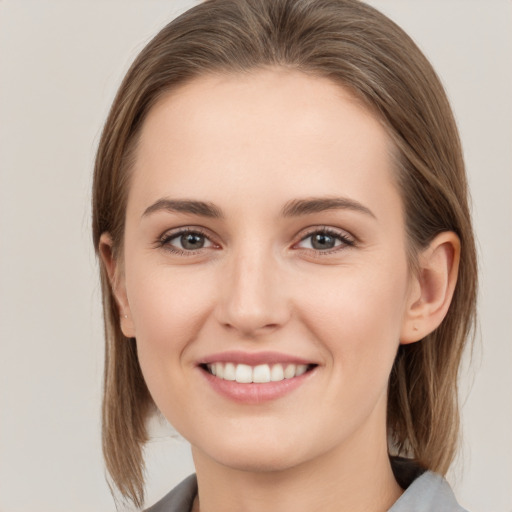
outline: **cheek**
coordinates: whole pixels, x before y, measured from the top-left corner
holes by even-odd
[[[148,269],[141,265],[133,267],[127,286],[127,290],[131,313],[133,318],[139,363],[146,383],[152,397],[157,406],[176,428],[180,426],[181,416],[176,417],[176,411],[186,410],[190,384],[189,380],[190,374],[187,370],[191,365],[186,349],[197,339],[208,308],[206,297],[212,293],[202,293],[197,289],[201,284],[207,292],[208,288],[206,280],[191,280],[186,272],[171,272],[169,268],[164,266]]]
[[[130,277],[126,283],[128,299],[133,320],[139,362],[148,388],[155,402],[167,417],[175,410],[181,408],[181,397],[186,396],[188,373],[184,373],[185,366],[191,366],[191,362],[187,356],[187,349],[198,338],[200,330],[209,314],[214,290],[208,279],[203,275],[192,276],[187,270],[172,269],[163,265],[150,267],[134,259],[126,263],[131,265],[126,275]],[[169,412],[167,408],[171,396],[174,405]]]
[[[315,335],[315,337],[326,345],[331,357],[331,364],[342,367],[344,371],[356,375],[364,368],[367,376],[370,369],[386,371],[390,368],[398,347],[407,290],[407,276],[405,262],[403,266],[390,265],[366,266],[359,268],[340,268],[338,273],[329,280],[317,280],[303,286],[303,321]]]
[[[158,351],[163,351],[171,349],[175,351],[194,338],[210,308],[214,290],[206,272],[199,272],[191,273],[186,270],[182,271],[163,266],[146,270],[142,265],[134,266],[131,275],[131,280],[127,281],[127,291],[130,308],[134,321],[135,337],[149,343]]]

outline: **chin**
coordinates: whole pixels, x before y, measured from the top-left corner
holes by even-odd
[[[272,438],[258,439],[256,435],[241,439],[234,436],[226,436],[221,440],[211,438],[209,443],[198,448],[199,450],[217,463],[235,470],[258,473],[283,471],[299,465],[308,458],[307,453],[299,452],[299,447],[304,444],[285,436],[273,435]]]
[[[255,473],[267,473],[284,471],[300,464],[300,459],[296,457],[292,457],[288,454],[264,453],[260,450],[256,450],[252,453],[222,454],[217,461],[221,464],[234,470]]]

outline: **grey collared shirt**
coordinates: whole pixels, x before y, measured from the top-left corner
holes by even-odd
[[[429,471],[425,471],[411,482],[402,495],[387,512],[467,512],[458,504],[448,483],[442,476]],[[146,512],[190,512],[197,492],[197,481],[195,475],[191,475],[153,506],[146,510]]]

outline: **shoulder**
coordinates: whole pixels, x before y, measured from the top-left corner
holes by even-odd
[[[145,510],[145,512],[188,512],[191,510],[194,499],[197,493],[197,482],[196,475],[194,474],[189,476],[154,505]]]
[[[443,476],[430,471],[414,470],[413,468],[412,473],[412,477],[405,487],[396,473],[397,479],[405,490],[403,494],[389,510],[388,512],[468,512],[459,505],[450,486]]]

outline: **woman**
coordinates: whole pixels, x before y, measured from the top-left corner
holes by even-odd
[[[461,510],[442,476],[454,457],[458,431],[457,372],[463,349],[474,322],[476,286],[476,257],[467,200],[467,185],[456,127],[444,91],[429,63],[404,32],[370,6],[351,0],[208,0],[170,23],[143,50],[125,77],[111,110],[98,148],[93,195],[93,240],[101,258],[107,348],[103,413],[104,454],[109,473],[120,493],[140,507],[144,503],[142,446],[146,440],[145,422],[155,405],[191,444],[196,473],[150,510],[339,510]]]

